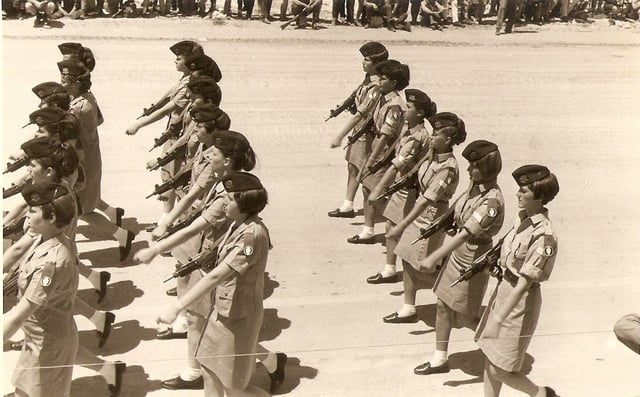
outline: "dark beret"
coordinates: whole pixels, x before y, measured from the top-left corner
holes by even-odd
[[[233,152],[239,150],[247,150],[250,146],[248,141],[244,135],[235,131],[224,130],[220,131],[216,131],[213,145],[219,149],[229,152]]]
[[[66,91],[62,85],[56,82],[43,82],[33,87],[32,90],[36,96],[41,99],[44,99],[49,96],[54,94],[61,93],[66,93]]]
[[[62,55],[79,54],[83,47],[82,44],[73,42],[66,42],[58,45],[58,47]]]
[[[68,189],[62,185],[48,182],[44,182],[33,184],[29,183],[24,186],[21,192],[25,200],[29,206],[41,206],[53,202],[54,199],[64,196],[68,193]]]
[[[48,108],[39,109],[33,112],[29,116],[30,124],[34,123],[41,127],[60,122],[65,116],[66,112],[56,107],[50,107]]]
[[[215,61],[207,55],[198,53],[190,53],[185,56],[185,63],[190,71],[201,71],[207,75],[213,78],[216,82],[220,81],[222,77],[222,73],[219,67]]]
[[[190,107],[190,114],[192,119],[197,122],[203,122],[214,121],[221,115],[222,111],[218,106],[212,103],[206,102],[199,102]]]
[[[73,76],[77,76],[84,75],[90,71],[81,63],[77,61],[73,60],[67,60],[65,61],[61,61],[57,63],[59,70],[61,74],[68,74]]]
[[[202,48],[200,44],[194,41],[189,40],[185,40],[176,43],[169,48],[176,56],[185,55],[193,52],[198,53],[204,53]]]
[[[238,172],[230,175],[224,176],[221,180],[226,191],[230,193],[258,189],[262,189],[263,187],[258,177],[250,173],[244,172]]]
[[[430,123],[435,130],[448,127],[457,126],[460,120],[455,113],[447,112],[440,112],[428,119]]]
[[[200,95],[207,99],[211,99],[214,103],[219,104],[221,100],[222,95],[221,90],[213,78],[203,75],[204,76],[191,77],[187,85],[187,86],[192,93]]]
[[[388,59],[389,54],[385,46],[378,42],[368,42],[361,46],[359,50],[363,56],[363,57],[367,57],[371,58],[375,62],[380,62]]]
[[[512,174],[516,182],[519,186],[523,186],[545,178],[551,174],[548,168],[544,166],[535,164],[529,164],[520,167],[515,170]]]
[[[476,161],[482,158],[488,154],[494,152],[498,150],[498,146],[491,142],[484,140],[476,140],[467,145],[467,146],[462,153],[463,157],[469,161]]]
[[[56,140],[53,140],[47,137],[38,137],[25,142],[20,146],[21,148],[29,159],[36,159],[48,156],[54,152],[60,145]]]

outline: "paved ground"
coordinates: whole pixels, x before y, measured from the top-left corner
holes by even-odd
[[[56,45],[64,41],[79,41],[92,48],[98,59],[93,86],[106,120],[100,129],[104,166],[104,196],[108,202],[126,208],[125,226],[138,231],[158,217],[159,203],[144,199],[159,177],[144,170],[151,141],[162,126],[144,128],[134,138],[123,135],[128,124],[178,78],[168,46],[182,38],[198,38],[223,69],[223,108],[231,115],[233,128],[248,135],[260,159],[256,170],[270,191],[270,204],[264,215],[275,244],[270,255],[263,343],[270,349],[285,351],[290,357],[283,393],[302,396],[412,396],[418,393],[436,396],[476,396],[482,394],[482,358],[468,329],[453,332],[450,355],[452,373],[418,378],[411,369],[429,357],[434,346],[434,296],[427,290],[418,295],[420,323],[407,325],[386,325],[380,319],[401,306],[401,285],[369,286],[363,280],[382,267],[384,246],[350,246],[344,240],[360,230],[362,219],[336,220],[325,215],[343,201],[345,170],[342,151],[328,149],[330,138],[345,120],[345,116],[323,123],[329,111],[361,80],[359,46],[368,39],[383,40],[393,57],[410,65],[412,86],[426,90],[441,110],[457,112],[466,122],[470,140],[483,138],[498,142],[504,157],[504,172],[499,180],[507,200],[508,224],[516,214],[515,187],[509,173],[522,163],[545,163],[558,175],[562,191],[549,207],[561,244],[553,278],[543,286],[544,303],[541,321],[529,351],[530,374],[536,382],[553,385],[563,396],[639,396],[640,358],[615,341],[611,325],[623,314],[640,310],[638,241],[640,226],[640,191],[636,174],[639,168],[640,36],[637,25],[608,26],[604,20],[591,25],[552,25],[519,28],[524,33],[495,37],[491,26],[437,32],[421,29],[410,33],[333,27],[316,32],[278,29],[277,24],[231,22],[223,26],[195,18],[184,19],[68,21],[63,29],[33,30],[30,21],[3,21],[3,158],[22,141],[27,132],[19,130],[38,103],[29,88],[40,82],[59,78],[55,62],[60,58]],[[162,391],[159,381],[174,375],[184,363],[183,342],[154,340],[156,315],[170,301],[161,280],[169,273],[173,261],[163,257],[150,265],[118,264],[115,241],[101,241],[100,232],[81,225],[79,240],[80,257],[113,274],[109,294],[100,308],[116,312],[118,322],[107,345],[99,350],[86,320],[78,319],[82,342],[107,359],[128,362],[122,396],[189,396],[201,393]],[[80,367],[74,373],[73,396],[107,396],[105,381]],[[3,392],[11,391],[10,375],[18,353],[4,352]],[[253,382],[266,388],[267,374],[259,365]],[[139,232],[133,251],[147,246],[148,233]],[[79,293],[92,302],[94,298],[87,288]],[[518,395],[505,389],[504,396]]]

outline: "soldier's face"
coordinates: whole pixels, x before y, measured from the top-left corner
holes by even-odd
[[[375,63],[368,57],[364,57],[363,60],[362,65],[364,73],[375,74]]]
[[[210,157],[210,164],[213,171],[216,172],[221,173],[229,163],[230,160],[216,147],[213,147]]]
[[[42,207],[37,206],[35,207],[30,207],[27,215],[29,227],[34,233],[41,234],[46,233],[51,227],[53,219],[45,219],[43,212]]]
[[[186,72],[189,70],[186,66],[184,59],[185,58],[181,55],[180,55],[176,57],[175,63],[176,67],[176,70],[182,72]]]
[[[405,117],[408,122],[412,122],[412,123],[417,121],[419,117],[418,115],[418,111],[415,106],[415,104],[411,102],[407,102],[407,111]]]
[[[396,84],[395,80],[390,80],[387,76],[383,75],[380,78],[379,82],[380,88],[383,94],[386,94],[394,90],[395,90]]]
[[[439,153],[445,153],[451,151],[450,142],[450,138],[441,130],[437,130],[433,132],[430,145],[432,149]]]
[[[48,176],[49,168],[44,168],[40,163],[35,160],[31,160],[27,167],[28,171],[33,183],[37,183],[44,182],[48,181]]]
[[[233,196],[233,193],[227,193],[224,198],[224,207],[223,209],[227,217],[235,221],[241,220],[244,218],[244,214],[240,212],[237,202]]]
[[[517,193],[518,205],[519,209],[529,210],[538,208],[541,204],[541,199],[535,199],[533,192],[528,185],[520,187]]]
[[[467,169],[469,173],[470,178],[474,183],[478,183],[483,181],[484,179],[483,173],[481,169],[478,166],[477,162],[473,161],[468,164],[469,165]]]

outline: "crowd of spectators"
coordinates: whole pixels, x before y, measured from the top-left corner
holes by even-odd
[[[399,30],[411,31],[413,26],[423,26],[438,30],[450,27],[462,28],[468,25],[489,23],[486,19],[498,16],[499,6],[507,9],[516,25],[530,23],[541,24],[552,21],[592,23],[595,18],[607,18],[612,25],[616,20],[627,21],[637,21],[640,7],[640,0],[331,0],[331,25],[361,26],[365,28],[386,28],[392,31]],[[228,0],[220,4],[212,0],[2,0],[3,19],[35,17],[34,26],[48,27],[51,21],[61,18],[79,19],[105,17],[150,18],[161,16],[167,17],[196,16],[220,20],[231,19],[259,20],[265,23],[276,21],[288,21],[295,17],[303,17],[295,21],[298,28],[307,27],[306,16],[311,16],[311,28],[319,28],[319,17],[323,0],[281,0],[279,7],[273,7],[273,0],[257,0],[258,6],[254,13],[255,0]],[[278,10],[277,19],[272,13],[272,7]]]

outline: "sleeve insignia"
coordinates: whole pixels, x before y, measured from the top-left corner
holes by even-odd
[[[253,253],[254,252],[253,247],[249,246],[245,246],[243,250],[243,252],[245,255],[246,256],[251,256]]]
[[[554,250],[552,246],[550,245],[546,245],[543,251],[545,256],[552,256],[554,254]]]
[[[556,241],[552,235],[546,235],[544,236],[543,247],[543,254],[548,257],[554,256],[556,252],[556,246],[557,242]]]
[[[254,234],[252,233],[246,233],[244,237],[244,245],[243,252],[245,256],[250,256],[253,254],[254,250],[253,245],[254,247]]]
[[[48,276],[43,276],[41,279],[41,285],[44,287],[49,287],[47,286],[51,285],[51,281],[52,281],[50,277]]]
[[[488,211],[488,216],[493,218],[494,217],[497,215],[497,210],[494,208],[489,208]]]

